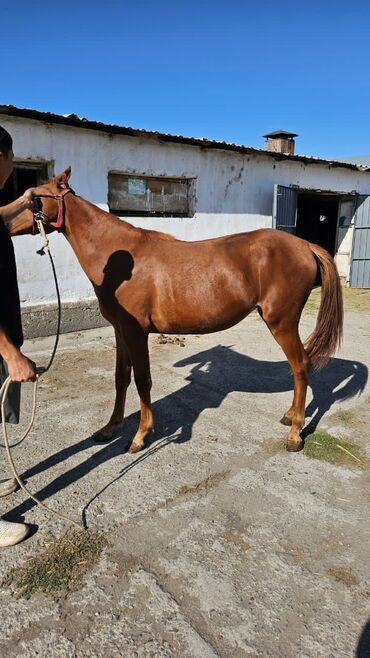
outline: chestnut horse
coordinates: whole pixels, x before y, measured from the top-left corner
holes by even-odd
[[[178,240],[165,233],[137,228],[102,210],[78,196],[69,187],[70,168],[49,182],[33,190],[39,199],[42,220],[49,230],[56,229],[63,232],[95,290],[102,315],[114,326],[116,340],[116,398],[110,421],[93,436],[98,441],[110,440],[115,430],[123,421],[126,392],[133,371],[141,406],[140,423],[129,452],[136,452],[144,448],[145,437],[154,428],[150,397],[151,381],[148,342],[148,333],[186,334],[214,332],[228,328],[240,321],[256,308],[286,355],[294,377],[294,395],[292,404],[281,419],[282,424],[291,425],[286,446],[289,451],[299,451],[303,444],[300,435],[305,419],[305,403],[310,363],[320,368],[335,351],[341,340],[343,318],[342,295],[339,277],[332,256],[322,248],[292,235],[272,229],[262,229],[203,241],[189,242]],[[321,302],[315,330],[303,346],[298,333],[298,325],[303,308],[313,287],[322,284]],[[33,219],[29,212],[8,223],[10,235],[30,232]]]

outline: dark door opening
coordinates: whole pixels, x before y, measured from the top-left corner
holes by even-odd
[[[323,247],[334,256],[335,255],[339,200],[339,196],[335,195],[330,195],[307,193],[298,193],[297,206],[296,231],[297,236]]]
[[[22,166],[22,164],[16,163],[12,174],[6,182],[3,189],[0,192],[0,206],[6,205],[22,195],[25,190],[31,187],[36,187],[47,180],[48,180],[47,169],[47,165],[42,163],[32,166]]]

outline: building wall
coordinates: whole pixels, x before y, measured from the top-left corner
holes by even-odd
[[[102,208],[107,210],[108,172],[113,171],[143,175],[185,177],[194,178],[195,216],[190,218],[135,217],[128,220],[132,224],[168,232],[181,239],[194,240],[265,227],[272,227],[273,184],[292,185],[304,188],[343,192],[370,193],[370,174],[322,165],[290,161],[279,161],[263,155],[251,155],[181,144],[161,143],[156,137],[145,135],[138,137],[123,136],[15,117],[1,116],[0,123],[13,135],[15,158],[53,161],[55,173],[60,173],[68,164],[72,166],[71,184],[76,192]],[[14,241],[17,258],[21,300],[23,305],[46,305],[56,300],[48,260],[35,254],[39,246],[37,237],[19,236]],[[64,237],[53,233],[51,237],[51,249],[54,256],[63,301],[74,302],[95,297],[92,288]],[[345,258],[340,261],[343,276],[348,268],[348,246],[351,242],[350,229],[346,227]]]

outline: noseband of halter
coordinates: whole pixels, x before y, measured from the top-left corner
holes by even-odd
[[[75,194],[68,184],[67,179],[63,181],[67,189],[63,189],[60,194],[55,195],[51,194],[35,194],[34,199],[50,198],[56,200],[58,203],[58,213],[56,221],[52,221],[42,210],[38,210],[34,211],[33,226],[33,234],[37,233],[37,220],[40,220],[45,226],[49,226],[55,229],[59,232],[63,232],[65,225],[65,210],[64,197],[69,193]]]

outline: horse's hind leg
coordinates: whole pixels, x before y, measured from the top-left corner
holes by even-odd
[[[292,404],[290,408],[282,418],[283,424],[290,424],[291,428],[288,435],[286,447],[288,451],[299,451],[303,446],[303,442],[300,436],[305,420],[305,407],[309,368],[309,359],[304,349],[298,333],[298,325],[296,321],[292,322],[284,320],[277,323],[272,323],[265,320],[276,340],[283,350],[288,360],[292,370],[294,381],[294,395]]]
[[[139,427],[129,449],[129,453],[135,453],[141,450],[145,447],[145,438],[149,432],[153,430],[153,419],[150,393],[152,384],[150,370],[150,366],[148,348],[148,336],[144,334],[135,340],[135,343],[130,345],[130,352],[134,373],[135,382],[140,398],[140,422]]]
[[[116,343],[116,359],[115,380],[116,396],[113,411],[110,419],[106,425],[94,435],[94,441],[109,441],[113,436],[114,432],[122,423],[124,416],[124,412],[127,389],[130,383],[131,377],[131,363],[126,346],[119,332],[115,329]]]

